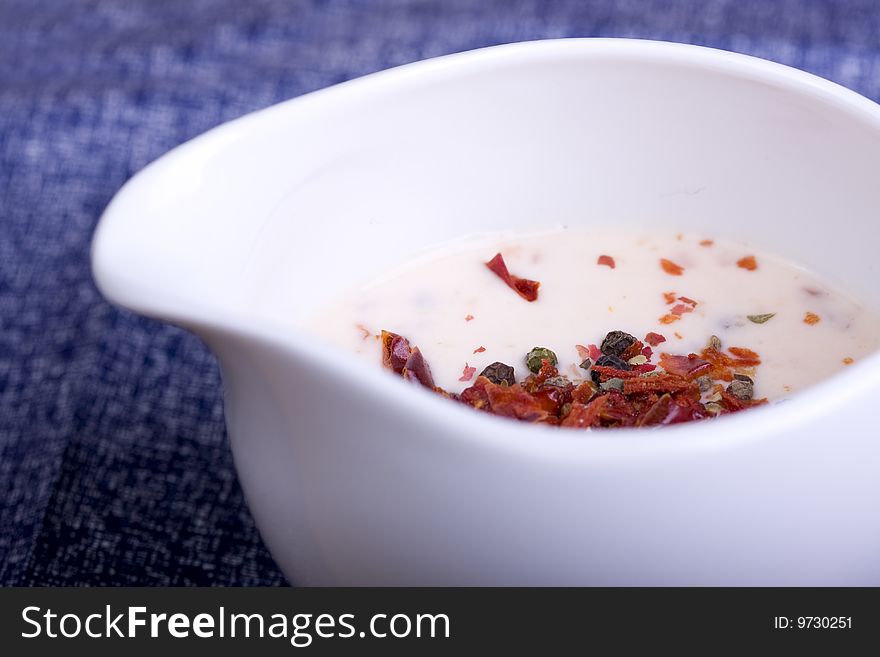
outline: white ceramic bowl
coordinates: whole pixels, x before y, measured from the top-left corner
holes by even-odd
[[[292,581],[313,584],[578,584],[613,585],[880,584],[880,433],[876,428],[880,359],[876,354],[787,402],[714,421],[648,431],[572,432],[522,425],[457,406],[322,346],[292,326],[322,300],[403,260],[425,247],[478,230],[534,228],[543,224],[646,223],[749,241],[803,263],[879,305],[880,107],[841,87],[799,71],[745,56],[690,46],[627,40],[564,40],[517,44],[435,59],[367,77],[275,106],[210,131],[150,165],[123,187],[102,218],[93,246],[94,273],[103,293],[117,304],[188,327],[206,340],[222,362],[230,440],[241,481],[262,536]]]

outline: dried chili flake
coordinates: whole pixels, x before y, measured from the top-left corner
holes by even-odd
[[[654,332],[649,332],[645,338],[645,342],[654,347],[655,347],[664,342],[666,342],[666,338],[662,335]]]
[[[646,357],[647,361],[651,359],[653,355],[653,351],[651,347],[649,346],[644,346],[641,351],[641,354]]]
[[[820,316],[812,312],[806,312],[803,322],[809,325],[814,325],[821,320]]]
[[[728,351],[735,356],[742,365],[757,365],[761,363],[759,354],[750,349],[739,347],[730,347]]]
[[[591,358],[591,353],[590,349],[585,346],[577,344],[575,348],[581,361]]]
[[[660,366],[669,373],[679,376],[686,379],[693,379],[705,373],[711,368],[712,364],[707,360],[700,358],[694,353],[686,356],[661,353],[659,361]]]
[[[370,330],[366,328],[363,324],[357,323],[356,327],[362,334],[362,339],[367,340],[372,334]]]
[[[487,267],[500,278],[512,289],[518,293],[521,297],[530,302],[535,301],[538,297],[539,282],[511,275],[508,270],[501,253],[497,253],[491,260],[485,263]]]
[[[689,305],[685,304],[676,304],[670,311],[671,314],[680,316],[683,314],[693,312],[693,307]]]
[[[571,403],[570,411],[562,422],[561,426],[569,427],[586,428],[598,425],[600,413],[608,402],[608,396],[602,395],[585,404],[576,402]]]
[[[466,362],[462,372],[462,376],[457,380],[462,381],[470,381],[473,377],[476,372],[476,367],[471,367]]]
[[[663,295],[665,301],[667,305],[670,305],[676,302],[676,292],[664,292]]]
[[[633,394],[649,392],[674,392],[686,390],[694,385],[692,383],[681,377],[667,373],[654,376],[646,377],[641,376],[625,380],[623,390],[624,394]]]
[[[416,381],[426,387],[435,389],[434,381],[429,367],[418,347],[413,347],[404,367],[401,373],[404,379]]]
[[[593,344],[589,344],[587,347],[589,351],[588,356],[595,361],[599,359],[603,355],[600,349],[597,345]]]
[[[846,357],[842,359],[842,363],[846,365],[851,365],[854,361],[854,359],[850,357]]]
[[[755,257],[751,255],[742,258],[737,261],[737,266],[741,268],[745,269],[749,271],[753,271],[757,269],[758,265]]]
[[[670,260],[664,258],[660,259],[660,264],[663,271],[670,275],[679,276],[683,274],[684,268]]]
[[[683,335],[682,335],[678,332],[674,332],[673,334],[677,339],[681,340],[683,339]]]
[[[679,296],[678,300],[689,305],[695,308],[698,304],[698,302],[689,298],[684,296]]]
[[[637,340],[619,356],[624,360],[628,360],[634,357],[642,355],[642,351],[645,345],[640,341]]]
[[[597,265],[602,265],[607,266],[613,269],[616,267],[615,260],[611,256],[605,255],[600,255],[597,261]]]
[[[520,385],[516,384],[512,386],[499,386],[487,382],[485,390],[489,408],[493,414],[516,418],[523,421],[534,422],[548,422],[558,421],[551,412],[556,404],[548,404],[549,408],[542,405],[542,399],[523,390]]]
[[[659,323],[666,325],[672,323],[681,319],[680,315],[676,315],[667,313],[658,319]]]
[[[714,244],[714,240],[708,239],[704,239],[699,242],[699,245],[705,247],[709,247],[713,245]]]
[[[617,378],[624,379],[636,377],[639,373],[629,364],[618,359],[612,363],[611,361],[605,361],[605,364],[594,364],[591,370],[591,377],[594,382],[598,384],[606,381],[611,378]],[[606,357],[610,359],[616,357]]]
[[[482,346],[480,346],[473,351],[474,354],[481,353],[486,351],[486,348]]]
[[[411,349],[407,339],[397,334],[383,330],[381,333],[382,351],[382,359],[383,365],[398,374],[402,372],[411,354]]]
[[[468,322],[472,321],[474,318],[474,316],[470,314],[469,314],[464,317],[465,321]]]

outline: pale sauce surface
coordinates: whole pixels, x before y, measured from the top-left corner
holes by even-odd
[[[457,393],[473,381],[460,381],[466,364],[479,371],[496,360],[514,366],[519,381],[528,374],[523,357],[533,346],[546,346],[558,354],[560,372],[571,377],[585,377],[575,345],[600,344],[606,333],[619,328],[643,340],[649,331],[661,334],[668,340],[653,349],[655,353],[698,354],[713,334],[720,338],[724,347],[736,346],[755,350],[763,360],[754,377],[756,396],[777,399],[822,380],[880,347],[880,313],[818,280],[806,270],[768,254],[732,242],[710,241],[703,235],[634,234],[631,230],[562,229],[518,236],[484,236],[433,251],[329,303],[304,324],[307,329],[334,344],[380,366],[382,349],[376,336],[383,329],[403,335],[424,352],[438,386]],[[483,264],[499,251],[513,275],[540,281],[538,300],[527,303]],[[669,305],[663,294],[671,292],[697,302],[695,309],[668,325],[660,321],[678,302]],[[670,275],[659,265],[662,257],[683,267],[682,275]],[[751,271],[736,264],[745,256],[754,256],[758,267]],[[746,316],[776,313],[762,324],[752,322]],[[596,264],[600,254],[612,257],[615,267]],[[807,324],[807,312],[819,319]]]

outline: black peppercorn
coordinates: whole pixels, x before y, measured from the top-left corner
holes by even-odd
[[[603,354],[611,356],[620,356],[636,342],[636,338],[628,333],[617,330],[608,333],[602,343],[600,349]]]
[[[500,362],[495,362],[484,368],[480,375],[485,377],[495,384],[500,385],[514,385],[516,381],[513,367]]]

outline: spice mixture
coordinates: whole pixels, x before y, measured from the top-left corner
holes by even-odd
[[[516,381],[513,367],[497,361],[485,367],[473,383],[459,394],[451,393],[435,385],[430,369],[418,347],[412,347],[405,337],[386,331],[380,334],[383,364],[395,373],[447,397],[488,413],[522,421],[576,428],[609,427],[643,427],[667,425],[713,417],[766,403],[767,399],[754,399],[754,381],[746,372],[753,374],[760,361],[759,355],[745,348],[732,347],[725,354],[716,335],[699,354],[675,355],[660,353],[659,366],[652,362],[653,348],[628,333],[616,330],[607,334],[599,347],[593,344],[582,348],[597,358],[586,357],[579,366],[587,372],[584,377],[570,378],[558,372],[556,354],[546,347],[534,347],[524,358],[530,374],[520,382]],[[469,381],[477,369],[466,364],[461,381]],[[653,333],[653,341],[662,341],[662,336]]]

